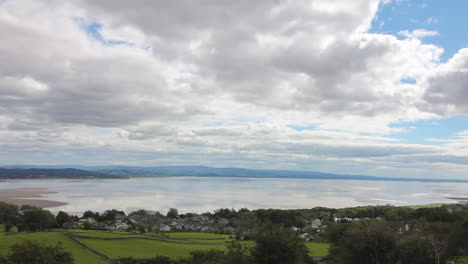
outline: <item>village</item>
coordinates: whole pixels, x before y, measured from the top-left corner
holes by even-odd
[[[71,221],[63,223],[62,229],[79,229],[117,231],[137,231],[141,233],[192,232],[202,232],[231,235],[236,236],[237,239],[246,238],[250,232],[254,231],[257,225],[254,221],[242,219],[231,219],[219,217],[208,213],[202,214],[198,214],[192,213],[179,215],[176,209],[171,209],[166,216],[155,211],[140,210],[129,214],[128,216],[121,212],[113,210],[106,211],[101,217],[93,217],[86,214],[81,218],[74,222]],[[292,226],[290,228],[297,233],[300,238],[306,241],[313,241],[319,239],[320,235],[327,229],[327,221],[316,218],[304,221],[306,224],[300,227]],[[330,220],[335,223],[358,222],[362,220],[368,220],[369,218],[332,217]],[[115,214],[109,219],[103,221],[99,219],[112,212]],[[376,220],[383,220],[383,217],[377,217]],[[408,229],[408,224],[403,228]],[[94,216],[99,216],[96,212]]]

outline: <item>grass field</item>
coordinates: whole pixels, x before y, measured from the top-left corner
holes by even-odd
[[[143,235],[128,233],[119,233],[109,232],[95,231],[92,231],[88,232],[80,232],[74,233],[76,232],[70,232],[70,234],[72,234],[80,236],[86,236],[98,238],[118,238],[116,239],[123,238],[128,238],[132,237],[139,238],[144,237]]]
[[[6,255],[11,245],[26,240],[31,240],[44,242],[47,244],[54,245],[61,242],[65,249],[74,255],[77,264],[103,264],[107,262],[87,249],[83,246],[63,234],[66,233],[73,236],[86,246],[110,258],[126,257],[143,258],[149,258],[157,256],[167,256],[173,258],[178,259],[188,256],[191,251],[200,250],[218,249],[222,250],[226,249],[225,242],[233,239],[226,235],[190,232],[168,233],[164,236],[155,233],[143,234],[136,234],[124,232],[113,232],[84,230],[76,230],[70,231],[56,230],[51,232],[31,233],[23,233],[8,235],[2,231],[0,234],[0,255]],[[308,242],[306,244],[309,249],[312,256],[319,257],[328,255],[330,244],[326,243]],[[245,243],[253,246],[253,242],[242,242]],[[0,231],[4,227],[0,225]]]
[[[422,205],[414,205],[404,206],[402,207],[407,207],[412,209],[429,208],[435,208],[440,207],[444,205],[446,205],[457,204],[457,202],[453,202],[455,203],[437,203]],[[468,201],[459,201],[458,204],[463,204],[468,204]]]
[[[468,257],[466,256],[462,257],[464,256],[460,257],[456,257],[454,263],[457,264],[468,264]]]
[[[225,249],[225,245],[208,245],[186,244],[173,243],[140,239],[118,240],[105,241],[101,240],[87,239],[79,239],[79,241],[99,252],[111,258],[123,257],[127,257],[129,256],[137,258],[149,258],[157,256],[167,256],[172,258],[179,259],[188,256],[191,251],[199,250],[220,249]]]
[[[50,245],[55,245],[60,241],[64,247],[67,251],[71,252],[75,258],[77,264],[103,264],[108,262],[104,260],[90,252],[75,242],[71,240],[62,234],[58,233],[49,232],[47,233],[38,233],[20,234],[10,235],[0,234],[0,255],[4,255],[8,254],[10,246],[16,243],[21,242],[27,240],[40,241]]]
[[[231,240],[230,236],[228,235],[213,234],[209,233],[189,232],[178,232],[174,233],[167,233],[168,237],[173,238],[195,239],[220,239]]]
[[[332,244],[328,243],[310,242],[306,242],[306,246],[307,246],[310,252],[310,255],[316,257],[323,257],[328,255],[329,254],[329,250]]]
[[[3,232],[5,232],[5,226],[4,224],[0,224],[0,233]],[[14,228],[11,228],[9,232],[18,232],[18,229],[16,227],[12,227]]]

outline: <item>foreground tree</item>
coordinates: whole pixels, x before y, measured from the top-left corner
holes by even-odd
[[[394,264],[397,260],[397,250],[395,230],[389,226],[389,224],[384,221],[362,221],[353,224],[344,232],[337,244],[332,247],[330,256],[332,263],[348,264],[353,264],[357,263],[364,264]]]
[[[227,246],[226,259],[225,264],[248,264],[253,263],[252,257],[251,257],[250,253],[251,249],[248,245],[237,242],[232,242],[227,244]]]
[[[296,264],[313,263],[313,261],[309,255],[309,252],[303,240],[298,237],[291,229],[272,225],[268,225],[257,231],[254,237],[256,244],[251,253],[255,263],[262,264],[275,264],[279,263],[284,264]]]
[[[225,262],[226,257],[224,251],[220,250],[210,249],[212,250],[204,251],[194,251],[190,253],[190,257],[186,260],[187,263],[194,264],[224,264]]]
[[[449,242],[450,224],[448,223],[438,222],[436,223],[429,223],[423,226],[422,229],[421,236],[424,242],[423,245],[427,254],[432,259],[431,263],[437,264],[441,264],[446,263],[449,256]]]
[[[467,256],[468,254],[468,218],[467,216],[467,220],[463,220],[455,224],[451,225],[450,235],[449,240],[449,248],[450,252],[449,254],[456,256]]]
[[[426,247],[427,240],[423,237],[416,235],[410,235],[404,237],[398,241],[398,253],[401,264],[421,264],[434,263],[431,257],[428,253]]]
[[[251,248],[241,243],[236,242],[232,242],[227,244],[227,250],[217,250],[213,249],[206,251],[195,251],[191,252],[189,257],[180,261],[180,263],[193,264],[251,264],[255,263],[249,253]]]
[[[157,257],[150,259],[135,259],[131,257],[122,258],[116,259],[111,261],[110,264],[175,264],[176,262],[172,260],[168,257],[162,256],[157,256]]]
[[[75,262],[74,258],[71,253],[65,251],[63,247],[60,243],[54,246],[50,246],[37,242],[30,241],[26,241],[21,243],[13,245],[11,248],[11,252],[6,259],[6,263],[11,264],[72,264]]]

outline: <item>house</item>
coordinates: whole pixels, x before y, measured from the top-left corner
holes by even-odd
[[[224,233],[229,234],[234,234],[236,230],[235,228],[229,226],[223,229]]]
[[[320,227],[322,225],[323,221],[319,219],[316,219],[312,221],[310,225],[312,229],[313,228],[316,229]]]
[[[161,226],[160,231],[165,232],[170,232],[171,231],[171,227],[167,225],[166,225],[162,227]]]
[[[97,221],[93,218],[85,218],[83,219],[79,219],[79,223],[82,224],[86,222],[93,224],[97,223]]]
[[[119,221],[123,221],[122,222],[126,220],[127,217],[125,215],[121,214],[117,214],[115,217],[115,220]]]
[[[62,224],[62,229],[69,230],[74,229],[74,223],[70,222],[66,222]]]
[[[105,229],[112,230],[126,230],[129,226],[128,224],[124,223],[123,224],[120,220],[119,222],[116,221],[113,225],[107,226],[107,228]]]
[[[306,241],[309,241],[310,239],[310,234],[308,233],[302,233],[304,234],[300,234],[299,237],[300,238]]]
[[[323,221],[319,219],[315,219],[313,220],[312,220],[310,224],[304,227],[304,231],[305,230],[311,231],[319,229],[322,225]]]

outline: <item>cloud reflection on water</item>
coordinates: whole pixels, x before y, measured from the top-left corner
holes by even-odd
[[[293,179],[262,179],[202,178],[174,177],[172,178],[134,179],[122,180],[58,180],[48,181],[40,180],[1,182],[0,189],[47,187],[56,193],[45,195],[44,199],[67,202],[64,206],[49,208],[55,212],[61,210],[73,213],[80,213],[86,210],[101,211],[113,208],[126,211],[141,209],[157,210],[164,213],[171,207],[177,208],[182,212],[199,212],[212,211],[219,208],[233,208],[237,209],[245,207],[250,209],[265,208],[278,208],[282,209],[303,208],[312,208],[317,206],[334,207],[343,207],[384,204],[402,205],[435,203],[442,202],[454,202],[445,198],[465,196],[468,184],[464,183],[436,183],[402,182],[360,181]]]

